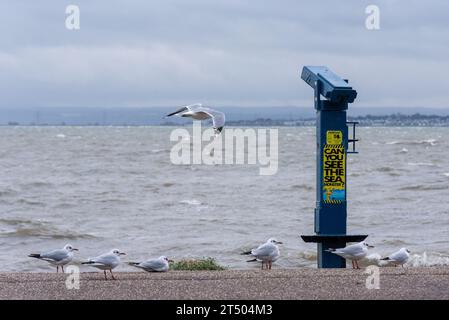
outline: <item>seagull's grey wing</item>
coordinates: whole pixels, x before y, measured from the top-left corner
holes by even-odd
[[[402,251],[398,251],[388,256],[389,260],[401,262],[407,260],[407,254]]]
[[[106,266],[112,265],[117,262],[117,258],[115,255],[111,254],[104,254],[97,257],[88,260],[97,264],[107,265]]]
[[[336,249],[336,252],[354,256],[359,255],[364,253],[363,247],[357,244],[353,244],[355,245],[351,245],[344,248]]]
[[[149,260],[142,262],[139,266],[147,270],[160,271],[164,270],[166,268],[166,264],[163,261],[159,260]]]
[[[67,251],[62,249],[57,249],[59,250],[55,250],[44,253],[43,252],[40,256],[41,259],[49,261],[53,261],[58,262],[68,258],[69,256],[68,252]]]
[[[208,114],[212,119],[214,128],[219,128],[224,126],[225,122],[225,114],[222,112],[208,108],[204,107],[200,108],[197,110]]]
[[[275,254],[276,250],[275,246],[269,243],[266,243],[261,245],[257,248],[252,250],[252,255],[257,256],[270,256],[274,254]]]

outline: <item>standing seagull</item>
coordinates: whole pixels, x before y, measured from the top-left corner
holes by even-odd
[[[148,272],[167,272],[169,269],[169,262],[173,262],[174,261],[170,260],[165,256],[162,256],[157,259],[153,259],[147,260],[143,262],[138,263],[136,262],[129,262],[129,265],[142,269]]]
[[[338,255],[344,258],[352,261],[352,266],[355,270],[355,268],[360,269],[357,261],[367,256],[368,250],[368,248],[374,248],[374,246],[369,245],[365,242],[364,241],[359,243],[347,246],[345,248],[329,249],[327,251]]]
[[[78,251],[78,249],[74,248],[69,244],[66,244],[63,249],[59,249],[46,252],[39,254],[29,254],[28,257],[40,259],[49,262],[50,264],[55,265],[57,269],[57,274],[59,271],[59,265],[64,273],[64,266],[72,261],[73,257],[73,251]]]
[[[201,120],[212,119],[213,124],[213,128],[216,135],[220,134],[224,126],[225,120],[225,116],[222,112],[206,107],[204,107],[199,103],[196,104],[188,105],[181,108],[176,111],[169,114],[165,117],[171,117],[169,116],[177,115],[183,117],[189,117],[196,120]]]
[[[395,266],[400,265],[403,267],[404,267],[404,265],[408,260],[410,256],[410,252],[409,250],[405,248],[401,248],[401,249],[390,255],[386,257],[381,259],[382,260],[387,261]]]
[[[269,238],[266,243],[262,244],[258,247],[247,252],[241,253],[244,255],[252,255],[256,258],[246,262],[250,262],[260,260],[262,261],[262,271],[264,268],[264,264],[266,264],[266,269],[271,269],[272,265],[272,262],[274,262],[280,257],[280,253],[279,249],[277,245],[282,243],[273,238]]]
[[[125,255],[126,254],[117,249],[114,249],[107,253],[106,253],[94,258],[90,258],[87,262],[83,262],[82,264],[89,265],[104,271],[104,275],[106,280],[107,280],[106,270],[109,270],[113,279],[115,280],[115,278],[112,272],[112,269],[116,268],[120,263],[121,262],[120,257],[121,255]]]

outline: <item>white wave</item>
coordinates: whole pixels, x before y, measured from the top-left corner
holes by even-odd
[[[408,162],[407,164],[411,166],[435,166],[435,164],[431,163],[421,162],[413,163],[415,162]]]
[[[431,146],[435,146],[437,144],[437,140],[435,139],[430,139],[426,140],[423,140],[420,142],[430,144]]]
[[[429,252],[429,255],[427,252],[423,252],[420,256],[420,254],[413,254],[410,258],[406,265],[406,266],[417,267],[440,266],[448,266],[449,264],[449,255],[445,255],[440,253],[433,252]]]
[[[408,149],[406,148],[401,148],[403,149],[399,152],[404,153],[408,153]]]
[[[405,267],[420,267],[443,266],[449,266],[449,255],[447,255],[435,252],[431,252],[428,254],[425,252],[421,254],[414,254],[410,256],[409,261],[405,265]],[[380,267],[391,266],[393,265],[387,261],[383,260],[381,255],[377,253],[373,253],[360,260],[359,264],[362,266],[375,265]]]
[[[202,204],[201,202],[195,199],[190,199],[192,200],[181,200],[179,203],[190,205],[195,205],[197,206]]]
[[[381,264],[381,255],[377,253],[373,253],[368,255],[360,261],[360,265],[362,266],[375,265],[380,266]]]
[[[389,145],[393,145],[403,143],[400,141],[390,141],[392,142],[387,142],[384,144]]]
[[[61,133],[59,134],[57,134],[56,137],[59,138],[66,138],[66,135]]]
[[[384,143],[387,145],[406,144],[414,145],[421,144],[427,144],[431,146],[435,146],[437,144],[437,140],[435,139],[428,139],[424,140],[396,140]]]
[[[152,152],[150,153],[159,154],[157,153],[162,153],[168,151],[167,149],[154,149],[150,151]]]
[[[444,176],[449,177],[449,172],[447,173],[443,173]]]

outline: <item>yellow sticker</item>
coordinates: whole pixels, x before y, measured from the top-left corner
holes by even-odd
[[[338,145],[342,144],[343,135],[341,131],[332,131],[330,130],[326,132],[326,144],[331,145]]]
[[[346,190],[345,181],[346,173],[345,175],[346,165],[345,161],[346,159],[345,150],[343,145],[334,145],[326,144],[323,149],[323,201],[326,203],[338,204],[346,200]]]

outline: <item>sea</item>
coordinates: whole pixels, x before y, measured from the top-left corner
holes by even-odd
[[[316,146],[314,127],[279,127],[278,132],[278,171],[272,175],[260,175],[259,164],[173,164],[170,155],[175,142],[169,140],[174,127],[142,126],[138,127],[2,126],[0,133],[0,272],[54,272],[55,268],[42,261],[28,258],[28,254],[59,248],[68,243],[79,249],[75,257],[75,263],[116,248],[127,253],[123,261],[135,261],[165,255],[174,260],[213,257],[220,265],[233,269],[260,268],[259,264],[246,262],[248,257],[240,254],[273,237],[284,243],[280,245],[281,257],[272,268],[316,268],[316,245],[303,242],[300,236],[314,234]],[[347,167],[348,234],[369,234],[366,241],[376,247],[369,252],[372,258],[383,256],[405,247],[412,251],[408,267],[442,265],[449,265],[449,127],[366,127],[358,129],[357,154],[348,154]],[[115,270],[132,271],[131,267],[124,263]]]

